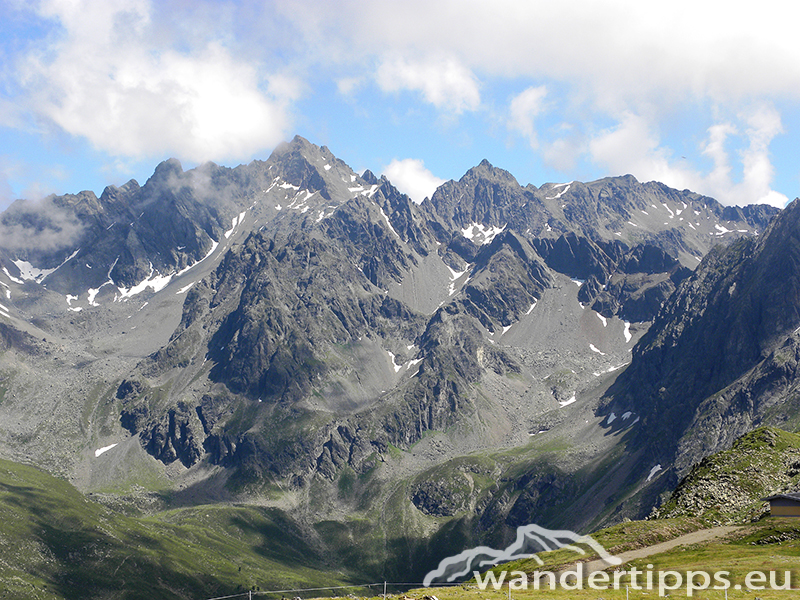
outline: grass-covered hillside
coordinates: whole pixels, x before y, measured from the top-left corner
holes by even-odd
[[[747,522],[769,513],[769,504],[759,499],[772,494],[800,489],[800,434],[791,433],[774,427],[761,427],[737,439],[730,449],[709,456],[696,465],[678,486],[668,501],[654,512],[654,517],[663,518],[684,516],[698,518],[707,524],[723,524]]]
[[[0,460],[0,598],[76,599],[80,598],[131,599],[209,598],[249,590],[300,588],[347,583],[342,573],[331,573],[323,557],[303,542],[298,529],[278,510],[255,507],[204,506],[168,511],[149,517],[124,516],[86,498],[70,484],[31,467]]]

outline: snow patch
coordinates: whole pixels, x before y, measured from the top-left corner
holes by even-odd
[[[107,285],[114,285],[111,275],[119,259],[119,255],[112,264],[109,269],[107,275],[108,280],[96,289],[91,288],[87,290],[88,303],[92,306],[96,307],[101,305],[94,301],[101,288]]]
[[[95,299],[101,288],[91,288],[87,290],[87,300],[90,305],[95,307],[100,306],[99,303],[95,302]]]
[[[196,282],[193,282],[180,289],[176,292],[176,296],[187,292]]]
[[[219,243],[211,238],[212,244],[211,248],[203,258],[196,262],[186,267],[182,270],[178,272],[173,276],[179,277],[187,272],[211,256],[219,245]]]
[[[226,239],[230,238],[230,237],[239,225],[242,223],[247,211],[239,213],[238,217],[234,217],[232,220],[232,225],[231,229],[225,232],[224,235]]]
[[[576,396],[574,395],[567,400],[565,401],[559,401],[559,403],[560,407],[564,407],[574,403],[575,401],[576,403]]]
[[[471,225],[461,230],[464,237],[476,243],[479,241],[474,238],[482,238],[480,242],[481,245],[485,245],[491,243],[494,238],[500,233],[504,231],[507,225],[504,225],[502,228],[498,227],[487,226],[477,223],[472,223]]]
[[[115,298],[115,302],[127,299],[144,291],[149,287],[156,293],[165,288],[170,282],[174,274],[162,275],[156,272],[150,262],[150,273],[146,279],[131,288],[118,287],[119,296]]]
[[[607,318],[602,315],[599,313],[595,313],[598,318],[600,319],[603,324],[604,327],[607,327]]]
[[[381,206],[378,207],[382,216],[386,222],[387,225],[392,232],[396,237],[400,238],[399,234],[397,232],[392,225],[388,217]]]
[[[447,267],[451,274],[451,281],[455,281],[457,280],[466,273],[466,270],[460,272],[456,271],[450,267],[450,266],[445,263],[446,268]]]
[[[550,197],[546,197],[547,200],[552,200],[557,199],[564,195],[570,188],[573,181],[572,182],[557,184],[555,184],[551,187],[563,187],[565,188],[554,196]]]
[[[403,365],[397,365],[395,361],[395,355],[391,352],[387,350],[387,352],[391,360],[392,364],[393,367],[396,373],[400,371],[402,369]]]
[[[646,481],[649,482],[656,474],[657,473],[662,470],[662,468],[661,464],[658,464],[652,468],[650,472]]]
[[[36,283],[40,283],[50,274],[56,270],[56,268],[50,269],[40,269],[34,266],[29,262],[21,260],[15,260],[11,262],[17,266],[18,270],[19,268],[21,278],[25,281],[35,281]]]
[[[612,412],[608,417],[606,424],[609,425],[615,420],[616,420],[616,416],[614,412]]]
[[[624,323],[624,327],[623,334],[625,338],[626,343],[630,342],[632,338],[632,334],[630,332],[630,322],[625,321]]]
[[[616,366],[612,366],[608,368],[603,371],[593,372],[593,376],[598,377],[604,374],[606,374],[611,373],[624,367],[629,363],[623,363],[623,364]]]
[[[535,300],[531,305],[530,307],[525,314],[528,315],[533,311],[537,303]]]
[[[95,457],[98,457],[106,452],[111,449],[117,446],[119,444],[115,443],[108,446],[103,447],[96,450],[95,451]]]
[[[724,235],[724,234],[732,232],[732,230],[730,230],[723,226],[719,224],[715,224],[715,228],[720,232],[715,235]]]
[[[590,350],[599,354],[602,356],[603,356],[607,355],[592,344],[589,344]]]

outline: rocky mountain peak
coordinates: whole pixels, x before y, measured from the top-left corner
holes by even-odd
[[[170,158],[157,165],[152,176],[148,180],[145,185],[151,184],[164,183],[168,181],[172,177],[180,177],[184,172],[180,161],[175,158]]]
[[[519,186],[516,178],[509,172],[503,169],[493,166],[487,159],[483,159],[477,166],[470,169],[459,179],[459,183],[469,184],[474,181],[487,180],[496,183],[500,183],[508,185]]]

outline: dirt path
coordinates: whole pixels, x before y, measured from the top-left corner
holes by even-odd
[[[678,546],[707,542],[727,535],[739,529],[739,526],[720,526],[714,528],[699,530],[676,538],[665,542],[642,548],[621,553],[616,555],[624,564],[632,560],[640,559],[652,555],[667,551]],[[604,570],[611,565],[604,560],[600,559],[588,562],[584,566],[584,572],[589,573],[596,571]]]

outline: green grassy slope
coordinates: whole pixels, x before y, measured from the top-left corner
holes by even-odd
[[[68,483],[28,466],[0,460],[0,597],[58,599],[98,598],[153,599],[168,598],[205,598],[233,593],[247,589],[278,589],[335,585],[346,582],[346,575],[331,572],[323,557],[304,543],[296,526],[280,511],[260,507],[203,506],[164,512],[152,517],[136,518],[119,514],[87,499]]]
[[[800,490],[800,434],[792,433],[773,427],[761,427],[737,439],[732,448],[709,456],[696,465],[678,486],[668,501],[653,514],[658,518],[688,516],[699,518],[708,524],[740,523],[756,519],[769,512],[769,506],[759,499],[775,493]]]
[[[502,571],[522,571],[529,575],[530,588],[526,590],[512,590],[511,597],[515,600],[542,598],[548,600],[646,599],[658,596],[658,572],[677,571],[685,578],[688,571],[703,571],[712,575],[712,586],[718,583],[713,577],[715,573],[726,572],[725,578],[731,583],[726,597],[723,589],[694,590],[694,597],[705,599],[741,599],[782,600],[797,597],[800,586],[800,519],[766,517],[757,522],[744,524],[727,536],[706,542],[679,546],[668,551],[629,561],[617,568],[628,571],[634,566],[642,573],[653,572],[654,589],[646,589],[646,575],[639,575],[637,581],[642,589],[625,588],[630,584],[629,576],[621,576],[619,589],[593,589],[584,581],[584,590],[550,589],[546,583],[540,591],[533,589],[534,572],[555,572],[575,568],[576,552],[564,549],[538,554],[544,564],[528,559],[498,565],[490,570],[498,574]],[[592,537],[613,554],[647,547],[699,529],[701,522],[691,519],[659,520],[627,522],[593,533]],[[499,600],[509,597],[508,585],[497,591],[490,586],[482,591],[474,580],[457,586],[410,590],[406,597],[418,598],[435,596],[439,600]],[[779,587],[786,583],[786,571],[790,572],[789,580],[792,590],[747,590],[745,583],[747,574],[756,571],[767,573],[767,584],[772,571]],[[597,555],[587,546],[582,547],[588,552],[578,560],[585,561],[596,559]],[[674,597],[686,597],[686,587],[668,592]],[[670,575],[668,584],[675,582]],[[616,567],[607,569],[611,573]]]

